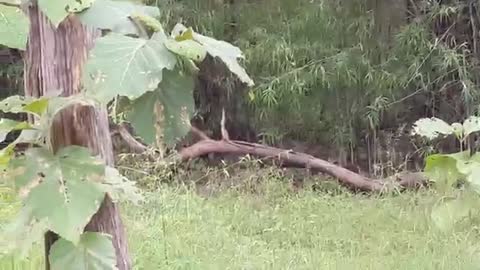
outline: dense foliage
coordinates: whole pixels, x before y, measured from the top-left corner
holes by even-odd
[[[251,93],[251,106],[257,121],[257,128],[264,133],[268,143],[284,138],[294,138],[312,143],[335,144],[337,148],[354,149],[365,144],[364,139],[377,140],[381,130],[391,131],[404,125],[411,126],[418,118],[436,116],[451,122],[463,120],[477,111],[478,92],[476,70],[478,66],[472,39],[471,25],[478,24],[478,16],[470,14],[471,7],[464,1],[424,1],[380,1],[288,0],[234,1],[229,4],[219,4],[213,0],[162,1],[163,19],[173,24],[178,17],[183,17],[189,24],[235,43],[245,50],[247,68],[257,82]],[[475,13],[477,4],[472,4]]]
[[[193,89],[196,66],[208,54],[221,59],[240,80],[253,88],[248,95],[258,128],[263,132],[263,139],[270,143],[289,137],[317,143],[334,144],[337,148],[353,150],[369,140],[378,141],[380,131],[410,126],[419,118],[435,116],[441,118],[422,119],[416,123],[416,133],[431,139],[439,134],[450,135],[457,139],[462,147],[452,154],[425,155],[426,171],[438,187],[450,187],[465,180],[472,191],[478,191],[479,154],[471,155],[463,148],[466,138],[478,130],[477,118],[471,115],[478,115],[478,30],[479,20],[477,3],[462,1],[399,1],[271,0],[249,1],[189,0],[183,1],[142,1],[160,8],[121,1],[105,0],[64,1],[39,0],[40,7],[56,26],[70,13],[75,13],[84,24],[112,32],[98,39],[84,71],[85,91],[80,95],[68,98],[54,97],[35,99],[13,96],[0,103],[0,111],[29,113],[39,120],[34,123],[2,119],[0,123],[0,142],[10,131],[21,130],[23,135],[0,152],[0,165],[9,169],[6,179],[11,176],[16,191],[24,195],[24,206],[18,220],[0,238],[5,241],[7,249],[20,247],[26,249],[47,230],[55,231],[63,238],[52,248],[53,269],[61,269],[77,260],[84,260],[86,268],[103,269],[112,262],[112,248],[109,244],[108,236],[82,233],[82,229],[91,216],[98,210],[98,202],[106,192],[117,199],[139,200],[138,189],[114,169],[91,157],[86,149],[71,147],[54,154],[49,150],[48,131],[53,115],[69,104],[80,102],[87,106],[105,105],[121,96],[128,98],[128,103],[113,102],[113,114],[129,120],[146,143],[171,145],[189,129],[189,120],[194,111]],[[28,31],[28,19],[18,8],[19,0],[0,0],[0,44],[24,50]],[[441,228],[449,227],[454,222],[471,214],[478,201],[468,202],[464,199],[447,198],[434,209],[431,216]],[[23,142],[32,142],[44,148],[29,150],[20,158],[14,156],[14,145]],[[238,61],[244,57],[238,47],[198,34],[206,33],[245,48],[246,65],[253,78],[249,77]],[[184,23],[195,28],[186,28],[177,18],[184,18]],[[45,212],[53,206],[61,205],[56,211]],[[173,30],[167,35],[163,28]],[[52,198],[45,201],[38,198]]]
[[[386,162],[393,157],[379,158],[375,151],[394,152],[399,149],[388,149],[389,143],[385,137],[398,135],[404,126],[408,126],[421,117],[437,116],[449,122],[461,121],[477,111],[477,76],[479,48],[474,29],[479,24],[476,4],[463,1],[412,1],[370,0],[366,1],[300,0],[220,1],[216,0],[152,1],[142,1],[160,7],[161,20],[167,28],[173,28],[180,19],[199,31],[231,42],[244,49],[246,57],[245,63],[257,84],[250,93],[251,110],[257,123],[256,127],[267,143],[274,143],[285,138],[293,138],[314,144],[331,145],[336,149],[349,150],[368,155],[372,163]],[[429,145],[417,143],[409,151],[416,151],[421,155],[433,152]],[[124,32],[132,31],[131,27],[124,25]],[[107,28],[108,22],[102,21],[102,26]],[[374,149],[383,143],[383,149]],[[371,173],[374,164],[368,164]]]
[[[414,127],[414,134],[423,136],[430,140],[447,136],[452,134],[458,140],[460,147],[459,151],[451,154],[435,154],[429,155],[426,159],[425,173],[429,176],[430,181],[434,182],[438,191],[445,192],[450,191],[464,183],[466,192],[471,192],[475,194],[480,194],[480,153],[472,153],[471,146],[467,144],[469,138],[474,134],[480,130],[480,118],[476,116],[471,116],[462,123],[457,122],[449,124],[438,118],[426,118],[417,120]],[[447,197],[436,205],[431,214],[433,220],[439,228],[446,230],[452,227],[456,223],[469,216],[478,216],[477,208],[478,200],[478,196],[471,197],[465,196],[451,197]]]

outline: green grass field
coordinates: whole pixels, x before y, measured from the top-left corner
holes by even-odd
[[[479,234],[475,225],[457,226],[453,232],[443,233],[436,230],[428,219],[430,208],[438,196],[429,191],[384,197],[370,197],[345,193],[333,194],[312,191],[290,192],[287,186],[275,180],[263,185],[261,189],[254,192],[231,190],[208,197],[201,197],[185,188],[164,187],[161,191],[149,193],[145,207],[123,206],[123,215],[128,230],[129,244],[134,263],[134,269],[358,269],[480,269]],[[0,270],[13,270],[42,269],[42,251],[39,247],[29,260],[23,262],[14,257],[0,259]]]

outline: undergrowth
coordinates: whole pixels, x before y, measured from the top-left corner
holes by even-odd
[[[345,194],[333,196],[318,194],[310,191],[293,194],[281,188],[277,180],[265,184],[265,191],[262,195],[233,191],[206,200],[189,191],[166,188],[154,194],[145,211],[127,210],[129,228],[136,232],[132,247],[135,252],[137,269],[424,269],[478,269],[478,233],[470,226],[448,234],[441,234],[431,227],[425,215],[425,211],[432,199],[428,194],[408,194],[392,198],[375,199]]]
[[[119,169],[124,171],[129,178],[136,181],[145,191],[147,201],[140,207],[128,204],[121,205],[135,269],[341,269],[480,269],[478,257],[480,235],[478,229],[479,221],[471,218],[458,223],[450,231],[442,232],[435,228],[430,219],[431,208],[443,196],[430,190],[386,195],[353,194],[321,176],[312,176],[265,165],[258,160],[247,158],[233,164],[226,164],[213,167],[200,160],[190,164],[174,165],[160,162],[155,154],[133,155],[119,155],[117,162]],[[0,270],[36,270],[43,261],[43,248],[39,245],[25,261],[16,256],[0,258]],[[6,188],[0,192],[0,228],[18,208],[16,200]],[[293,184],[304,179],[303,188]]]
[[[320,191],[312,185],[304,189],[292,190],[289,182],[290,178],[276,169],[251,167],[248,174],[235,175],[217,171],[208,182],[217,183],[211,187],[214,192],[207,193],[191,187],[189,179],[175,174],[170,182],[159,182],[146,191],[147,202],[141,207],[125,204],[121,206],[135,269],[321,269],[479,269],[478,251],[480,236],[475,222],[471,219],[459,224],[451,231],[443,233],[435,229],[429,219],[429,213],[433,204],[440,196],[431,191],[424,191],[385,196],[365,195],[355,195],[331,186]],[[21,261],[18,257],[0,258],[0,270],[36,270],[42,261],[43,249],[39,246],[27,261]],[[219,183],[237,183],[236,187],[223,188]],[[0,211],[0,217],[5,217],[7,209],[2,207]]]

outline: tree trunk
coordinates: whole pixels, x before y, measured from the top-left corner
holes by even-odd
[[[247,86],[234,76],[228,69],[223,62],[214,58],[209,56],[199,65],[200,71],[195,86],[194,93],[195,105],[198,112],[197,116],[192,120],[193,124],[202,130],[208,130],[212,138],[217,139],[222,138],[220,126],[222,115],[222,109],[225,109],[225,127],[228,131],[231,139],[235,140],[256,141],[256,134],[250,122],[249,111],[246,102],[246,96]]]
[[[88,52],[93,46],[94,40],[100,33],[95,30],[84,27],[77,18],[71,16],[63,22],[55,29],[38,7],[35,2],[29,7],[28,12],[31,24],[25,59],[25,95],[38,97],[61,88],[65,97],[81,91],[81,72],[88,56]],[[90,107],[74,106],[62,111],[54,121],[52,129],[52,143],[54,152],[67,145],[78,145],[88,147],[92,153],[103,157],[108,165],[113,165],[114,161],[113,156],[111,139],[109,133],[107,113],[105,108],[95,109]],[[131,269],[124,228],[116,206],[107,195],[100,208],[85,229],[89,231],[104,232],[112,235],[114,247],[116,251],[118,269],[122,270]],[[50,269],[48,258],[50,247],[55,241],[57,237],[54,233],[50,232],[45,235],[46,269]]]

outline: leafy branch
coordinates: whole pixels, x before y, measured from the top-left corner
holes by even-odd
[[[475,116],[471,116],[462,123],[455,123],[449,124],[438,118],[426,118],[420,119],[415,122],[412,134],[421,136],[431,140],[441,137],[452,135],[460,142],[460,152],[449,154],[432,154],[426,158],[425,172],[429,179],[434,182],[439,190],[447,190],[462,181],[472,190],[476,193],[480,195],[480,153],[476,153],[472,155],[470,151],[463,151],[463,145],[472,134],[480,131],[480,117]],[[466,200],[466,198],[453,198],[437,204],[431,213],[432,219],[439,228],[446,230],[454,224],[470,214],[476,207],[476,203]]]
[[[84,25],[110,32],[97,39],[84,67],[82,80],[83,92],[75,96],[61,97],[62,90],[57,91],[58,95],[37,98],[13,96],[0,102],[0,111],[27,114],[34,118],[32,122],[19,122],[8,119],[0,119],[0,142],[12,131],[21,131],[20,137],[0,151],[0,167],[7,170],[0,180],[9,184],[15,189],[23,204],[18,217],[0,234],[1,252],[9,252],[19,248],[25,256],[32,243],[40,241],[46,231],[52,231],[61,237],[50,249],[51,269],[67,269],[73,264],[83,269],[115,269],[115,252],[109,236],[84,231],[86,225],[99,208],[105,196],[118,200],[127,200],[138,203],[143,199],[135,184],[124,177],[114,168],[107,166],[100,158],[93,156],[87,148],[76,146],[64,147],[54,154],[51,145],[51,128],[55,117],[63,110],[71,106],[102,106],[121,96],[129,101],[117,113],[125,113],[146,143],[171,146],[190,129],[190,119],[194,112],[193,91],[193,73],[182,69],[182,61],[195,68],[208,55],[220,59],[245,84],[252,86],[253,82],[238,62],[243,56],[240,49],[226,42],[204,36],[181,24],[177,24],[170,35],[164,32],[162,25],[156,18],[159,14],[158,9],[123,1],[101,0],[37,0],[38,6],[54,27],[58,27],[69,15],[77,16]],[[29,21],[15,1],[0,0],[0,44],[19,49],[25,49],[29,30]],[[23,155],[16,155],[15,147],[20,144],[28,144],[35,147],[27,149]]]

